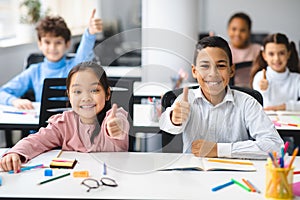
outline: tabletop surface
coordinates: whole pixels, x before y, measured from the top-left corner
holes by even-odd
[[[73,159],[76,158],[78,162],[74,169],[53,169],[53,175],[56,176],[69,172],[88,170],[91,177],[99,180],[103,175],[103,163],[106,163],[107,169],[107,177],[111,177],[117,181],[118,187],[111,187],[103,186],[99,189],[94,189],[86,193],[87,188],[80,184],[84,178],[76,178],[71,175],[42,185],[36,184],[47,179],[44,175],[44,169],[36,169],[22,172],[18,174],[9,174],[5,172],[1,172],[2,180],[2,185],[0,188],[0,197],[21,198],[52,198],[113,199],[223,199],[264,199],[265,179],[265,160],[254,160],[253,162],[257,170],[256,172],[208,171],[157,171],[175,162],[183,154],[159,153],[129,153],[125,152],[119,153],[91,153],[63,152],[60,157],[65,159],[69,158]],[[235,185],[223,189],[216,192],[210,191],[213,187],[227,182],[232,178],[241,181],[242,178],[248,179],[260,189],[262,193],[258,193],[248,192]],[[47,164],[55,154],[49,152],[37,157],[28,163],[28,165],[38,164],[42,162]],[[300,169],[300,159],[297,157],[294,163],[296,171]],[[294,175],[294,182],[300,181],[300,175]]]

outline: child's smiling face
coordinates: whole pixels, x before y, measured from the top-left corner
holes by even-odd
[[[52,62],[56,62],[60,60],[64,55],[70,46],[70,42],[66,42],[64,38],[60,36],[56,37],[57,36],[52,36],[51,34],[47,34],[47,35],[42,37],[40,41],[38,41],[38,45],[43,54],[48,60]]]
[[[262,55],[264,59],[271,68],[275,71],[280,73],[285,72],[289,58],[291,53],[288,50],[284,44],[279,44],[270,42],[266,44],[263,53],[262,51]]]
[[[250,31],[249,27],[247,23],[244,19],[240,18],[234,18],[230,23],[227,30],[231,45],[236,48],[244,48],[248,45],[248,41],[250,36]]]
[[[81,122],[86,124],[90,124],[94,123],[96,115],[104,108],[106,101],[110,98],[106,94],[106,92],[100,83],[98,78],[92,70],[83,70],[85,71],[80,71],[73,74],[70,84],[70,88],[68,88],[68,92],[71,105],[73,110],[80,116]]]
[[[216,101],[221,102],[225,95],[225,89],[234,73],[234,68],[229,63],[229,59],[225,51],[220,48],[216,47],[206,47],[198,52],[197,60],[196,62],[196,66],[192,66],[192,72],[193,76],[197,81],[200,85],[203,93],[206,98],[212,103]]]

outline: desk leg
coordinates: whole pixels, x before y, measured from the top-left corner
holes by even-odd
[[[12,130],[5,130],[6,143],[6,147],[12,147],[13,146],[12,137]]]

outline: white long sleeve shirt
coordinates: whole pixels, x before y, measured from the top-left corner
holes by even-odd
[[[267,90],[263,91],[259,89],[259,83],[263,75],[262,71],[257,72],[254,78],[253,83],[253,88],[261,93],[263,97],[264,107],[280,105],[284,103],[286,104],[286,110],[293,111],[300,111],[300,101],[298,100],[300,97],[300,74],[290,72],[288,68],[286,68],[286,71],[282,73],[278,73],[268,66],[266,72],[266,77],[268,81],[268,86]]]
[[[175,126],[171,121],[170,114],[173,109],[174,104],[163,113],[160,119],[160,129],[172,134],[178,134],[183,132],[183,152],[191,152],[191,145],[194,140],[201,139],[217,143],[218,157],[244,158],[253,159],[264,159],[268,156],[268,152],[273,151],[279,152],[283,142],[273,124],[263,110],[262,106],[254,98],[247,94],[227,87],[227,92],[222,102],[215,106],[210,103],[204,96],[200,88],[191,90],[189,90],[188,100],[190,105],[190,112],[187,121],[180,126]],[[179,101],[183,98],[181,94],[175,101]]]

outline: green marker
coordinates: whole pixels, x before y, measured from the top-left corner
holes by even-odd
[[[247,187],[241,183],[232,178],[231,181],[232,179],[233,183],[239,186],[249,192],[251,192],[251,189]]]

